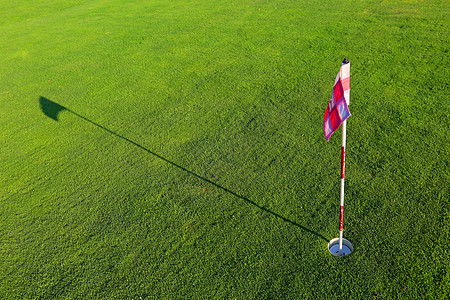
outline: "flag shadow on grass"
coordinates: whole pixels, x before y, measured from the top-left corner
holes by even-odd
[[[44,97],[40,97],[39,101],[42,112],[47,116],[51,118],[56,121],[58,121],[58,116],[59,112],[66,110],[67,110],[65,107],[58,104]]]
[[[329,240],[322,235],[291,220],[281,215],[266,208],[247,198],[232,191],[227,188],[220,185],[179,165],[156,153],[129,139],[116,133],[101,125],[67,108],[41,96],[39,100],[42,112],[47,116],[58,122],[58,113],[62,111],[67,111],[78,117],[107,132],[131,144],[132,144],[146,152],[187,173],[200,179],[228,193],[241,200],[258,208],[263,211],[276,217],[301,229],[305,231],[313,234],[327,242]]]

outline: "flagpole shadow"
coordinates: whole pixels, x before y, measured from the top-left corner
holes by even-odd
[[[65,110],[76,116],[109,133],[131,144],[132,144],[146,152],[177,168],[210,184],[241,200],[258,208],[263,211],[276,217],[309,233],[313,234],[327,242],[330,241],[322,235],[279,214],[266,208],[247,198],[234,192],[229,189],[218,184],[198,174],[183,167],[154,152],[131,140],[81,115],[73,111],[46,98],[41,96],[39,100],[42,112],[47,116],[58,122],[58,113]]]

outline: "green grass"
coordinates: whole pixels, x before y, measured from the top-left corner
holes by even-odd
[[[58,1],[0,1],[0,163],[0,299],[446,299],[450,293],[449,252],[449,58],[449,1],[302,1],[110,0]],[[340,131],[326,143],[322,129],[322,119],[340,63],[347,56],[352,64],[351,117],[348,122],[346,192],[344,235],[354,244],[354,252],[345,259],[329,255],[326,242],[338,236],[340,151]],[[39,102],[51,101],[61,106],[57,121],[44,114]]]

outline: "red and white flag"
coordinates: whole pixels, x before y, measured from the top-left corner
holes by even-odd
[[[336,78],[334,87],[333,92],[324,116],[323,127],[326,140],[329,141],[330,136],[336,131],[339,127],[351,114],[348,108],[350,93],[350,64],[348,61],[344,61]]]

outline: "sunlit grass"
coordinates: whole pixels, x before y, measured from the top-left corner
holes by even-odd
[[[9,299],[141,299],[372,299],[444,299],[448,293],[448,242],[449,238],[448,187],[448,4],[440,1],[150,1],[89,0],[54,3],[46,1],[0,1],[0,68],[0,162],[0,238],[0,298]],[[351,117],[348,122],[344,234],[356,248],[350,256],[341,259],[328,254],[327,241],[338,236],[340,151],[340,134],[336,134],[326,143],[321,124],[337,71],[344,56],[352,62]]]

